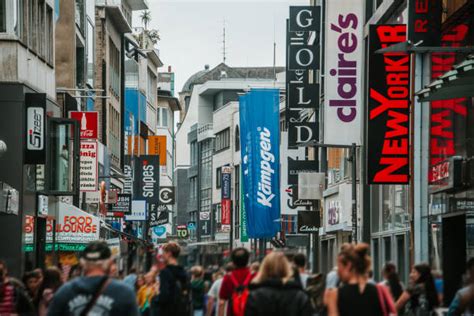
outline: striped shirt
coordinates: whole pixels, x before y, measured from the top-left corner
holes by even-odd
[[[15,290],[13,285],[6,283],[8,284],[4,284],[2,289],[1,290],[3,294],[1,295],[0,296],[1,297],[0,302],[0,315],[11,314],[17,313],[14,304],[14,296]]]

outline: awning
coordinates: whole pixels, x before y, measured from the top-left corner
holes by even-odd
[[[468,56],[466,60],[455,66],[449,71],[437,78],[423,89],[417,92],[416,92],[419,102],[423,102],[468,97],[474,97],[474,54]]]

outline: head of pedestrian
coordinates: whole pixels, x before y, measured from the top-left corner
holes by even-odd
[[[371,264],[371,259],[369,255],[369,245],[365,243],[353,244],[346,243],[342,245],[341,250],[338,255],[337,262],[337,269],[340,279],[344,282],[348,281],[355,276],[360,277],[367,278],[369,269]]]
[[[82,253],[80,261],[85,275],[90,276],[105,275],[110,273],[111,268],[114,263],[110,249],[105,241],[93,241],[88,244]]]
[[[238,247],[233,250],[231,254],[231,260],[236,268],[243,268],[248,266],[250,254],[249,252],[246,248],[240,247]]]
[[[164,260],[166,264],[170,265],[174,265],[177,264],[177,260],[180,254],[181,249],[179,245],[177,243],[173,242],[169,242],[165,244],[164,244],[162,248],[163,253],[162,254]]]
[[[193,266],[190,271],[193,280],[198,279],[202,279],[204,275],[204,270],[202,266]]]
[[[294,255],[293,260],[295,265],[298,269],[301,273],[302,272],[305,270],[306,266],[306,257],[305,255],[301,253],[298,253]]]
[[[273,251],[267,255],[264,259],[261,264],[257,275],[254,279],[253,283],[261,283],[265,282],[269,280],[279,280],[285,284],[292,276],[292,270],[291,265],[289,261],[283,252]]]
[[[426,263],[421,263],[413,266],[410,275],[410,282],[416,287],[421,287],[426,294],[426,297],[431,307],[432,306],[438,306],[438,302],[439,303],[436,290],[433,276],[431,271],[431,267]]]

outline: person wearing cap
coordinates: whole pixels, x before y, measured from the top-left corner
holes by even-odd
[[[48,310],[48,316],[71,315],[77,316],[92,315],[97,315],[138,316],[139,314],[134,292],[126,285],[122,282],[110,277],[110,271],[113,264],[113,260],[111,252],[106,242],[102,241],[93,241],[87,245],[82,254],[80,261],[84,272],[84,276],[76,278],[66,283],[56,292]]]

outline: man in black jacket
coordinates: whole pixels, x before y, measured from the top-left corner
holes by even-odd
[[[160,271],[159,278],[160,279],[159,294],[152,299],[152,315],[163,316],[189,316],[191,313],[191,304],[189,279],[183,267],[179,266],[177,262],[180,252],[180,246],[173,242],[169,242],[162,247],[163,253],[163,258],[166,264],[166,267]]]

